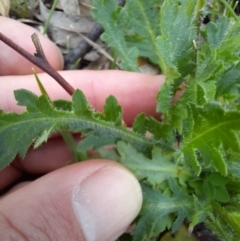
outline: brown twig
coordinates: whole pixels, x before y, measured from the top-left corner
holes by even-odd
[[[71,95],[73,94],[75,90],[58,72],[54,69],[52,67],[48,62],[46,58],[42,48],[39,40],[36,34],[33,34],[32,38],[35,46],[36,48],[36,54],[32,55],[15,43],[10,39],[0,32],[0,40],[13,49],[29,61],[47,73],[52,77]]]

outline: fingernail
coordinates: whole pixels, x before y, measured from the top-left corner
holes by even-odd
[[[76,215],[80,223],[83,232],[87,241],[113,241],[124,232],[135,218],[140,210],[142,202],[142,195],[140,185],[133,175],[123,168],[114,165],[110,165],[99,169],[83,180],[75,192],[73,198],[73,204]]]

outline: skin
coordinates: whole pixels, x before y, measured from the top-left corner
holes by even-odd
[[[0,240],[22,240],[26,241],[35,240],[43,240],[47,241],[54,240],[107,241],[114,240],[125,232],[140,210],[142,202],[142,195],[140,187],[134,176],[122,166],[110,160],[91,160],[66,166],[66,164],[72,157],[60,136],[55,136],[36,150],[30,149],[27,154],[25,159],[16,158],[11,165],[0,171],[0,191],[18,180],[24,172],[41,175],[41,177],[30,183],[19,183],[8,192],[0,198]],[[138,113],[144,112],[156,117],[155,109],[157,92],[164,81],[163,76],[151,76],[121,71],[61,71],[63,64],[63,59],[57,47],[45,37],[39,34],[40,39],[46,56],[51,65],[74,87],[82,90],[95,110],[101,111],[105,100],[110,94],[115,95],[123,109],[123,119],[129,127]],[[16,105],[13,93],[14,89],[25,88],[39,95],[40,93],[31,71],[33,65],[0,41],[0,110],[20,112],[25,109]],[[37,30],[15,21],[0,16],[0,31],[31,53],[35,52],[30,35]],[[51,77],[34,67],[39,74],[40,79],[50,96],[52,100],[61,98],[72,99]]]

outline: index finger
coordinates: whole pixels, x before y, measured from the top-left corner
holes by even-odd
[[[114,95],[117,99],[123,110],[123,117],[126,124],[131,125],[136,116],[140,113],[143,112],[149,115],[157,117],[156,109],[156,96],[160,87],[164,82],[164,76],[151,76],[138,73],[114,70],[96,71],[80,71],[77,70],[73,71],[63,71],[59,73],[76,89],[81,89],[94,109],[101,112],[106,99],[110,95]],[[25,88],[39,95],[40,93],[37,84],[32,75],[20,76],[13,77],[11,76],[1,77],[0,86],[0,109],[7,111],[23,111],[22,107],[16,105],[14,94],[15,89]],[[61,99],[71,99],[71,98],[62,87],[46,74],[44,73],[38,75],[46,90],[52,100]]]

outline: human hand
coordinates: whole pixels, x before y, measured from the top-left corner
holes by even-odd
[[[21,183],[16,185],[0,199],[0,240],[42,240],[47,241],[58,240],[103,241],[114,240],[124,232],[137,215],[140,209],[142,201],[141,189],[136,179],[128,170],[116,163],[109,160],[92,160],[66,166],[66,164],[72,157],[60,136],[51,139],[36,150],[30,149],[24,161],[17,157],[12,164],[0,172],[0,191],[12,185],[24,173],[38,174],[43,176],[30,183]],[[123,114],[126,124],[130,125],[138,113],[144,112],[155,117],[155,97],[160,86],[163,82],[163,78],[158,76],[151,76],[121,71],[60,71],[61,75],[74,87],[82,90],[95,110],[101,111],[106,97],[112,94],[117,98],[123,109]],[[28,62],[2,42],[0,42],[0,109],[7,111],[23,111],[22,107],[16,105],[13,93],[15,89],[25,88],[35,93],[40,94],[34,77],[31,73],[32,64]],[[31,53],[36,52],[30,37],[35,30],[18,22],[6,18],[0,17],[0,31]],[[35,68],[39,73],[39,77],[44,86],[52,99],[70,99],[67,93],[48,75]],[[39,34],[44,51],[50,63],[55,69],[60,70],[63,65],[62,57],[55,45]]]

